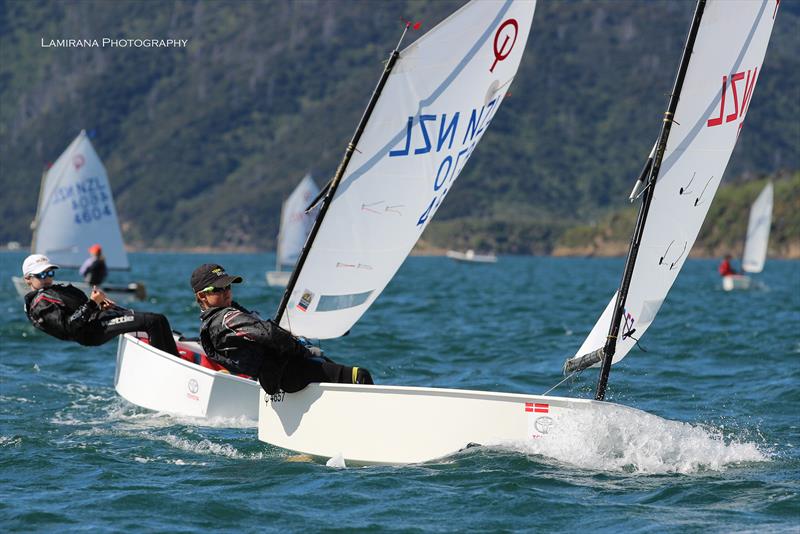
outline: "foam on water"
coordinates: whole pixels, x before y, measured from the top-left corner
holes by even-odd
[[[504,443],[504,448],[539,456],[567,465],[584,469],[652,475],[673,473],[688,474],[710,471],[721,471],[741,463],[770,461],[771,454],[754,443],[724,436],[722,429],[670,420],[636,410],[614,409],[603,413],[585,412],[560,420],[557,431],[539,440]]]

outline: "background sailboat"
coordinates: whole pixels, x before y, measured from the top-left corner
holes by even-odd
[[[266,279],[269,286],[283,287],[287,285],[292,270],[298,258],[318,212],[316,209],[306,214],[306,209],[319,192],[319,188],[310,175],[306,175],[282,204],[276,256],[276,270],[267,272]]]
[[[446,251],[446,257],[459,262],[472,263],[497,263],[497,256],[494,254],[479,254],[470,249],[465,252],[450,250]]]
[[[770,181],[763,189],[751,207],[742,261],[742,270],[747,273],[759,273],[764,269],[772,220],[773,198],[773,185]],[[729,291],[736,289],[749,289],[751,285],[751,278],[746,275],[728,275],[722,277],[722,285],[724,290]]]
[[[62,268],[78,268],[88,255],[88,248],[95,243],[101,244],[108,270],[129,270],[130,266],[122,237],[112,193],[106,170],[86,134],[83,130],[43,175],[36,216],[32,224],[33,232],[31,252],[45,255]],[[143,300],[145,296],[144,284],[132,283],[125,285],[103,284],[103,288],[113,300],[138,299]],[[29,290],[23,279],[19,277],[12,278],[19,295],[25,295]],[[92,290],[85,282],[71,281],[73,285],[87,292]],[[59,281],[65,281],[60,274]]]
[[[611,364],[623,358],[655,317],[693,245],[740,132],[774,22],[774,1],[742,2],[699,0],[660,136],[631,198],[643,200],[620,287],[578,353],[564,366],[572,372],[603,362],[595,401],[555,397],[432,388],[314,384],[295,394],[262,395],[259,416],[259,440],[313,455],[370,463],[404,463],[431,460],[474,444],[490,444],[567,435],[587,418],[612,423],[620,418],[656,416],[602,401]],[[456,177],[460,166],[450,164],[463,147],[446,145],[449,120],[458,112],[476,119],[490,104],[495,110],[515,75],[532,21],[535,2],[472,1],[402,52],[395,51],[328,191],[320,213],[275,318],[296,334],[330,339],[348,332],[393,276]],[[457,131],[469,154],[480,137]],[[726,95],[734,89],[740,92],[734,108],[723,108]],[[427,187],[432,190],[428,207],[416,200]],[[688,187],[694,177],[703,188]],[[731,90],[728,77],[740,84]],[[440,154],[432,149],[449,148]]]

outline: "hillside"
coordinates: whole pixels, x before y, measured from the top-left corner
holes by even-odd
[[[0,5],[0,195],[0,242],[15,240],[28,244],[42,167],[54,160],[82,128],[94,133],[93,143],[108,170],[127,242],[136,247],[240,247],[264,249],[274,248],[280,201],[308,170],[322,183],[332,175],[401,28],[400,17],[423,21],[424,32],[463,3],[451,0],[353,1],[310,0],[257,2],[87,1],[73,2],[4,0]],[[658,2],[575,1],[539,2],[530,43],[511,94],[423,239],[438,246],[472,245],[504,252],[549,252],[569,228],[598,221],[622,204],[656,136],[693,10],[693,1],[671,0]],[[800,169],[800,106],[799,1],[784,0],[746,123],[725,178],[745,182],[784,169]],[[43,48],[41,41],[58,38],[187,38],[187,48]]]

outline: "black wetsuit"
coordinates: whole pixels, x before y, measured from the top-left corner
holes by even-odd
[[[271,320],[264,320],[235,302],[230,307],[210,308],[201,314],[202,323],[200,337],[203,348],[209,358],[220,364],[233,373],[258,377],[261,387],[271,395],[281,390],[289,393],[299,391],[311,383],[322,382],[372,384],[372,378],[366,369],[340,365],[314,351]]]
[[[161,314],[135,311],[117,306],[103,310],[80,290],[71,285],[54,284],[49,287],[29,292],[25,297],[25,312],[32,324],[40,330],[54,337],[88,346],[100,345],[119,335],[130,332],[145,331],[148,335],[152,346],[174,355],[178,353],[168,320]]]

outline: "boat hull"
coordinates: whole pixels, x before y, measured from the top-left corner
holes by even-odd
[[[424,462],[443,457],[475,444],[488,445],[543,439],[558,434],[559,428],[578,412],[639,411],[614,404],[583,399],[448,389],[372,385],[326,384],[311,384],[299,393],[268,395],[262,391],[259,404],[258,436],[260,440],[280,447],[323,458],[341,457],[346,461],[361,464],[403,464]]]
[[[141,301],[146,299],[146,289],[143,283],[131,283],[126,285],[120,285],[116,286],[108,285],[102,287],[103,290],[110,299],[118,303],[125,302],[129,302],[137,300]],[[12,281],[19,295],[24,297],[30,290],[22,277],[12,277]],[[83,291],[87,296],[91,293],[91,289],[90,285],[84,282],[70,281],[62,281],[68,283]]]
[[[268,271],[266,274],[266,280],[268,285],[272,287],[286,287],[288,283],[291,276],[291,271]]]
[[[728,275],[722,277],[722,286],[725,291],[740,290],[748,290],[751,286],[751,277],[744,275]]]
[[[255,421],[258,416],[258,404],[260,387],[256,381],[212,370],[171,355],[157,349],[129,334],[119,337],[115,378],[115,388],[119,395],[134,404],[152,410],[179,415],[203,418],[232,417],[244,417]],[[195,351],[203,350],[195,343],[188,345]]]

